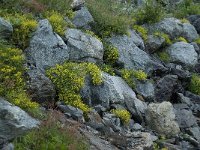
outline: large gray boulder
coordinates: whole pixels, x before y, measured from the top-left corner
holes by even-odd
[[[40,71],[36,69],[32,69],[34,70],[28,70],[27,73],[27,89],[30,96],[33,100],[39,102],[39,103],[54,102],[56,95],[56,91],[54,86],[51,80],[47,77]]]
[[[33,66],[42,70],[55,65],[55,64],[62,63],[67,60],[69,59],[69,50],[67,46],[62,39],[62,38],[55,33],[53,31],[52,27],[47,19],[45,19],[40,21],[37,30],[34,35],[31,39],[30,41],[30,45],[26,50],[26,54],[28,63]]]
[[[103,60],[103,55],[104,51],[103,49],[103,45],[101,41],[94,37],[89,34],[85,33],[80,30],[76,29],[68,29],[65,33],[65,41],[69,47],[69,56],[70,60],[90,61],[94,62]]]
[[[38,126],[39,125],[39,121],[31,117],[24,111],[18,107],[13,105],[2,98],[0,98],[0,146],[3,145],[4,142],[11,140],[14,138],[19,136],[29,130]]]
[[[0,38],[5,38],[5,39],[10,37],[13,31],[13,28],[11,24],[7,21],[0,17]]]
[[[133,31],[129,32],[131,33],[130,36],[124,35],[119,35],[111,37],[108,41],[119,50],[119,59],[118,61],[124,64],[124,67],[128,69],[136,69],[136,70],[140,69],[146,71],[144,72],[149,72],[153,70],[153,62],[148,54],[142,50],[143,48],[142,43],[142,41],[139,47],[138,42],[135,42],[135,32]],[[137,38],[139,36],[138,34]],[[140,49],[141,47],[142,49]]]
[[[151,31],[152,32],[159,31],[169,35],[171,39],[174,39],[179,37],[183,37],[190,42],[191,42],[197,39],[199,36],[197,32],[194,27],[189,23],[183,23],[179,20],[175,18],[166,18],[161,21],[160,22],[153,25],[149,26],[149,28]]]
[[[178,134],[180,131],[179,127],[176,121],[175,120],[175,115],[174,113],[172,104],[169,102],[163,102],[159,104],[153,103],[148,106],[145,117],[146,117],[147,124],[151,129],[156,131],[157,133],[166,135],[168,137],[174,136]]]
[[[93,21],[94,23],[94,20],[92,16],[88,10],[87,7],[81,7],[81,9],[75,12],[75,15],[72,21],[74,25],[78,28],[90,29],[91,28],[90,25]]]
[[[196,65],[198,62],[198,55],[193,46],[193,45],[183,42],[178,42],[174,44],[167,48],[167,50],[166,50],[170,57],[170,62],[172,62],[176,64],[180,64],[188,67],[192,67]]]
[[[94,106],[99,104],[109,109],[111,104],[118,104],[122,105],[130,111],[133,115],[135,117],[141,120],[147,106],[146,105],[146,104],[138,99],[137,98],[135,93],[127,84],[122,78],[114,76],[108,75],[110,74],[103,73],[103,84],[99,86],[95,86],[91,84],[91,83],[87,81],[84,88],[81,91],[82,98],[85,100],[87,100],[86,103],[90,105]]]

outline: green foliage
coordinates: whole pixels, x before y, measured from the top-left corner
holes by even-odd
[[[185,19],[187,18],[183,18],[179,21],[181,21],[181,23],[190,23],[189,20]]]
[[[124,124],[128,124],[130,122],[131,116],[130,112],[124,109],[113,109],[112,108],[111,113],[115,114],[119,119],[120,117],[120,119]]]
[[[180,18],[184,18],[190,15],[195,15],[196,13],[196,15],[200,14],[200,3],[195,3],[191,0],[185,0],[178,5],[177,6],[176,8],[172,10],[173,15],[175,16],[173,17]]]
[[[136,70],[138,71],[134,70],[122,69],[121,71],[121,75],[122,77],[133,90],[135,88],[135,84],[134,79],[136,79],[142,81],[146,80],[147,79],[147,75],[144,71],[140,70]]]
[[[58,91],[59,100],[62,100],[66,102],[66,103],[79,108],[85,112],[86,112],[90,111],[89,107],[83,103],[81,99],[80,92],[81,88],[84,86],[85,80],[86,75],[90,75],[92,79],[93,84],[95,85],[99,85],[102,83],[101,72],[99,68],[94,64],[90,63],[79,63],[67,62],[62,65],[57,65],[47,71],[47,75],[52,81],[55,85]]]
[[[198,95],[200,95],[200,76],[197,74],[193,74],[191,80],[191,81],[189,85],[189,90],[194,93]]]
[[[75,128],[77,127],[69,127],[65,124],[62,124],[60,121],[63,116],[57,112],[53,111],[55,112],[50,113],[48,117],[45,121],[43,121],[39,128],[35,129],[31,131],[25,135],[16,139],[15,138],[14,145],[16,150],[33,150],[31,149],[40,150],[68,150],[72,149],[77,150],[87,150],[89,149],[88,145],[84,139],[77,133],[76,133],[78,129]],[[80,136],[78,138],[77,134],[78,135]]]
[[[109,44],[105,43],[104,46],[105,51],[104,52],[104,60],[108,63],[113,64],[117,61],[119,57],[119,53],[117,48]]]
[[[198,44],[200,44],[200,38],[198,38],[198,39],[194,41]]]
[[[164,51],[161,51],[157,53],[159,58],[161,59],[159,60],[163,60],[161,61],[168,63],[170,61],[170,57],[168,53]]]
[[[148,35],[148,30],[147,29],[143,27],[138,25],[135,25],[134,24],[133,29],[137,31],[143,39],[145,41],[147,41]]]
[[[102,39],[96,35],[93,31],[89,30],[85,30],[85,34],[86,33],[96,38],[100,41],[102,41]]]
[[[95,22],[92,26],[97,35],[98,35],[102,38],[103,37],[107,37],[112,35],[112,33],[121,34],[125,34],[127,33],[128,25],[130,24],[130,20],[128,16],[121,13],[120,11],[113,9],[113,5],[116,3],[111,0],[88,0],[87,3],[87,5],[95,21]]]
[[[158,22],[164,17],[164,10],[163,12],[164,8],[161,5],[161,4],[153,0],[147,0],[144,6],[140,8],[136,11],[134,15],[136,19],[136,23],[139,24],[143,24],[147,23],[150,24]]]
[[[166,34],[161,32],[156,32],[155,31],[154,36],[157,36],[165,39],[165,45],[167,46],[172,44],[172,42],[170,38],[169,39],[169,35]]]
[[[25,89],[25,82],[23,78],[24,69],[23,66],[24,60],[24,56],[21,50],[16,48],[12,48],[9,46],[2,43],[0,43],[0,90],[0,96],[2,96],[6,98],[12,103],[25,109],[33,108],[37,108],[38,106],[38,104],[33,102],[32,103],[30,99],[27,95],[24,89]]]
[[[174,40],[177,42],[183,42],[188,43],[188,42],[184,37],[180,37]]]
[[[11,22],[14,28],[14,33],[13,31],[12,39],[13,43],[23,49],[24,49],[28,46],[30,37],[31,37],[31,33],[35,30],[37,26],[37,22],[33,17],[31,14],[22,14],[16,13],[14,14],[8,14],[4,16],[5,18],[6,19]]]
[[[104,64],[100,66],[102,71],[107,73],[113,76],[115,76],[115,71],[111,65]]]
[[[59,34],[60,35],[64,35],[65,29],[66,31],[67,23],[64,19],[61,14],[55,11],[49,11],[45,13],[45,17],[48,19],[52,26],[55,32]]]

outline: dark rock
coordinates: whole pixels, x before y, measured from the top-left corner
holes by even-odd
[[[82,6],[83,8],[85,1],[86,0],[73,0],[72,4],[71,5],[71,6],[73,10],[77,10],[81,9]]]
[[[6,142],[15,138],[23,134],[29,130],[33,128],[39,127],[38,126],[40,122],[30,116],[24,111],[18,107],[13,105],[2,98],[0,98],[0,145],[4,144],[4,141],[6,144]]]
[[[28,48],[25,50],[27,58],[28,64],[42,70],[47,69],[45,68],[50,67],[54,66],[59,63],[63,63],[65,61],[69,59],[69,50],[67,46],[61,38],[61,37],[54,33],[52,27],[47,19],[40,21],[37,30],[34,35],[30,40],[30,44]]]
[[[200,127],[194,127],[187,129],[186,133],[187,131],[189,135],[190,134],[192,136],[200,143]]]
[[[41,71],[35,69],[33,70],[28,70],[27,73],[28,78],[27,85],[28,92],[30,96],[33,100],[38,102],[40,103],[51,102],[49,103],[54,102],[56,94],[55,88],[53,84],[50,79],[45,76]]]
[[[13,28],[11,24],[7,21],[0,17],[0,38],[3,38],[8,39],[11,35],[13,31]]]
[[[178,90],[176,88],[178,84],[178,77],[175,75],[166,75],[157,82],[155,88],[155,97],[157,101],[161,102],[166,101],[170,101],[171,98],[173,94],[174,93]]]
[[[69,117],[69,113],[72,117],[72,118],[78,121],[84,121],[83,113],[82,110],[79,109],[69,105],[58,105],[58,107],[62,112],[67,114]]]
[[[92,111],[88,113],[87,116],[87,123],[86,124],[93,128],[95,128],[93,129],[100,131],[98,130],[103,130],[104,126],[102,120],[102,119],[98,113],[94,111]]]
[[[199,34],[200,34],[200,25],[199,27],[200,21],[200,15],[192,15],[188,17],[188,18],[191,23],[196,29]]]
[[[163,37],[159,36],[149,35],[148,38],[146,45],[147,49],[150,53],[153,53],[158,50],[162,47],[165,41],[165,39]]]

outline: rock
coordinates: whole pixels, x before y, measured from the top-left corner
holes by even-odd
[[[148,54],[142,50],[138,47],[137,46],[135,41],[134,43],[134,36],[135,34],[133,30],[131,33],[130,31],[130,36],[124,35],[120,35],[114,36],[109,39],[107,39],[111,44],[117,48],[118,48],[119,54],[119,59],[118,61],[122,63],[126,69],[130,69],[143,70],[148,73],[152,71],[153,69],[153,62]],[[140,47],[142,47],[141,45]]]
[[[40,122],[30,116],[24,111],[18,107],[13,105],[2,98],[0,98],[0,145],[3,145],[4,143],[5,142],[13,139],[23,134],[30,129],[38,127],[38,126]]]
[[[90,81],[86,81],[85,85],[81,91],[81,95],[84,100],[89,100],[85,102],[91,106],[99,105],[99,104],[108,109],[113,104],[120,104],[126,107],[134,116],[135,117],[142,119],[142,114],[144,114],[146,108],[146,104],[143,102],[137,99],[136,96],[135,92],[131,89],[123,79],[119,77],[108,75],[110,74],[103,73],[103,84],[99,86],[96,86],[92,85]]]
[[[83,111],[79,109],[69,105],[58,105],[58,107],[63,113],[67,113],[67,116],[69,113],[72,117],[74,119],[78,121],[84,121],[83,112]]]
[[[52,29],[52,27],[47,19],[45,19],[40,21],[37,30],[34,35],[31,39],[30,42],[30,46],[25,50],[27,58],[28,64],[42,70],[47,69],[45,68],[55,66],[55,64],[62,63],[67,60],[69,59],[69,49],[61,38],[61,37],[54,33]]]
[[[191,23],[195,28],[198,33],[200,34],[200,25],[199,27],[200,21],[200,15],[192,15],[188,17],[188,18]]]
[[[181,23],[181,21],[175,18],[164,18],[163,20],[158,23],[155,23],[155,24],[148,27],[151,32],[159,31],[169,35],[171,39],[174,39],[179,37],[183,37],[190,42],[191,42],[198,38],[199,37],[196,30],[195,30],[194,26],[188,23]]]
[[[97,39],[98,38],[92,37],[92,36],[77,29],[68,29],[65,33],[65,41],[69,47],[70,50],[69,53],[70,60],[77,60],[86,61],[90,61],[94,62],[99,61],[103,59],[103,52],[104,54],[103,46],[102,42]]]
[[[193,104],[190,99],[191,98],[186,97],[181,93],[177,93],[177,98],[179,102],[185,104],[189,107],[189,106],[193,105]]]
[[[147,124],[151,129],[156,131],[157,133],[166,135],[168,137],[174,136],[178,134],[180,131],[179,127],[177,123],[176,121],[175,123],[175,115],[174,113],[172,104],[169,102],[163,102],[159,104],[152,103],[150,104],[149,105],[147,109],[145,117],[146,117]]]
[[[155,96],[154,98],[155,94],[155,89],[154,85],[151,81],[147,80],[147,81],[137,83],[136,85],[136,89],[135,89],[137,93],[138,93],[144,97],[146,101],[147,100],[150,101],[154,100]]]
[[[137,34],[135,30],[129,30],[130,35],[134,40],[133,41],[136,46],[142,50],[145,50],[145,47],[143,39],[141,38],[139,34]]]
[[[11,24],[7,21],[0,17],[0,38],[5,38],[6,39],[10,37],[13,31],[13,28]]]
[[[33,70],[28,70],[27,73],[28,78],[27,85],[27,89],[30,96],[33,100],[39,102],[39,103],[50,102],[54,102],[56,95],[56,91],[54,86],[51,80],[44,75],[41,71],[35,69]]]
[[[14,145],[11,143],[7,144],[0,150],[14,150]]]
[[[191,42],[199,38],[199,36],[194,26],[189,23],[183,23],[183,31],[181,35],[188,41]]]
[[[191,128],[190,128],[186,131],[191,135],[200,143],[200,128],[198,127],[193,127]]]
[[[174,44],[167,48],[167,51],[170,56],[170,62],[175,62],[173,63],[184,65],[190,67],[195,66],[197,64],[198,60],[198,55],[195,50],[193,46],[187,43],[183,42],[178,42]]]
[[[153,53],[158,50],[162,47],[165,41],[165,39],[163,37],[159,36],[149,35],[147,40],[146,47],[147,45],[147,50],[151,53]]]
[[[175,110],[176,120],[180,128],[187,128],[191,127],[195,125],[197,125],[197,123],[195,117],[193,115],[191,110],[190,110],[179,108],[180,107],[175,105],[174,109],[175,107]]]
[[[86,124],[98,131],[101,130],[103,130],[104,126],[102,120],[102,119],[98,113],[94,111],[92,111],[88,113],[87,116],[87,123]]]
[[[200,54],[200,48],[196,42],[193,42],[189,44],[193,45],[194,48],[198,55]]]
[[[82,6],[83,8],[85,1],[86,0],[73,0],[72,4],[71,5],[71,6],[73,10],[77,10],[81,9]]]
[[[91,29],[90,24],[94,22],[94,20],[92,16],[88,10],[87,7],[82,7],[81,9],[75,12],[75,15],[72,21],[74,25],[78,28]]]
[[[104,112],[102,121],[105,127],[103,132],[105,133],[103,134],[108,134],[109,128],[110,128],[115,132],[120,132],[122,130],[121,127],[121,122],[119,118],[117,118],[114,114],[106,113],[105,113]]]
[[[175,93],[177,91],[177,87],[178,83],[177,84],[178,78],[176,75],[167,75],[165,76],[158,81],[155,86],[155,97],[156,101],[161,102],[166,101],[170,101],[171,98],[174,92]]]

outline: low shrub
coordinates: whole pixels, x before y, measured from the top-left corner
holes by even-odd
[[[39,150],[57,150],[55,149],[64,150],[72,149],[77,150],[88,150],[89,146],[85,139],[78,134],[78,126],[76,127],[74,126],[72,127],[62,122],[62,121],[64,117],[61,113],[55,111],[51,111],[48,115],[47,119],[42,122],[39,128],[35,129],[31,131],[25,135],[15,139],[14,142],[15,149],[18,150],[32,149]]]
[[[90,63],[79,63],[67,62],[62,65],[57,65],[51,69],[47,70],[47,75],[52,81],[55,85],[58,91],[59,100],[61,100],[65,102],[70,105],[77,107],[84,111],[86,113],[90,110],[88,106],[82,102],[81,96],[80,95],[80,91],[83,86],[84,86],[85,80],[86,75],[90,75],[92,80],[93,85],[98,85],[102,83],[101,72],[99,68],[94,64]]]
[[[123,14],[118,11],[114,9],[113,8],[113,4],[114,6],[115,2],[111,0],[90,0],[86,3],[89,9],[89,10],[93,17],[95,21],[94,25],[93,23],[92,26],[93,30],[95,31],[97,35],[101,37],[101,38],[110,36],[113,34],[111,33],[120,34],[127,34],[127,30],[130,23],[130,20],[128,16]]]
[[[115,70],[114,69],[111,65],[105,64],[101,65],[100,67],[102,71],[107,73],[113,76],[115,76]]]
[[[191,81],[189,85],[189,90],[194,93],[198,95],[200,95],[200,76],[197,74],[193,74],[191,80]]]
[[[136,11],[134,15],[136,19],[136,23],[141,25],[144,24],[150,24],[158,22],[164,17],[164,9],[161,5],[161,4],[153,0],[147,0],[145,3],[145,5],[137,10]]]
[[[148,35],[148,30],[147,29],[143,27],[138,25],[135,25],[134,24],[133,29],[137,31],[143,39],[145,41],[147,41]]]
[[[164,62],[168,63],[170,61],[170,57],[168,53],[164,51],[159,51],[161,52],[157,52],[158,56],[160,59],[161,60]]]
[[[199,39],[195,40],[196,43],[200,45],[200,38],[197,38]]]
[[[120,121],[121,120],[123,124],[128,124],[130,122],[131,116],[130,112],[124,109],[113,109],[112,108],[111,113],[115,114],[119,119],[120,117]]]
[[[118,60],[119,56],[119,52],[117,48],[109,44],[105,43],[104,46],[104,59],[106,63],[113,64]]]

